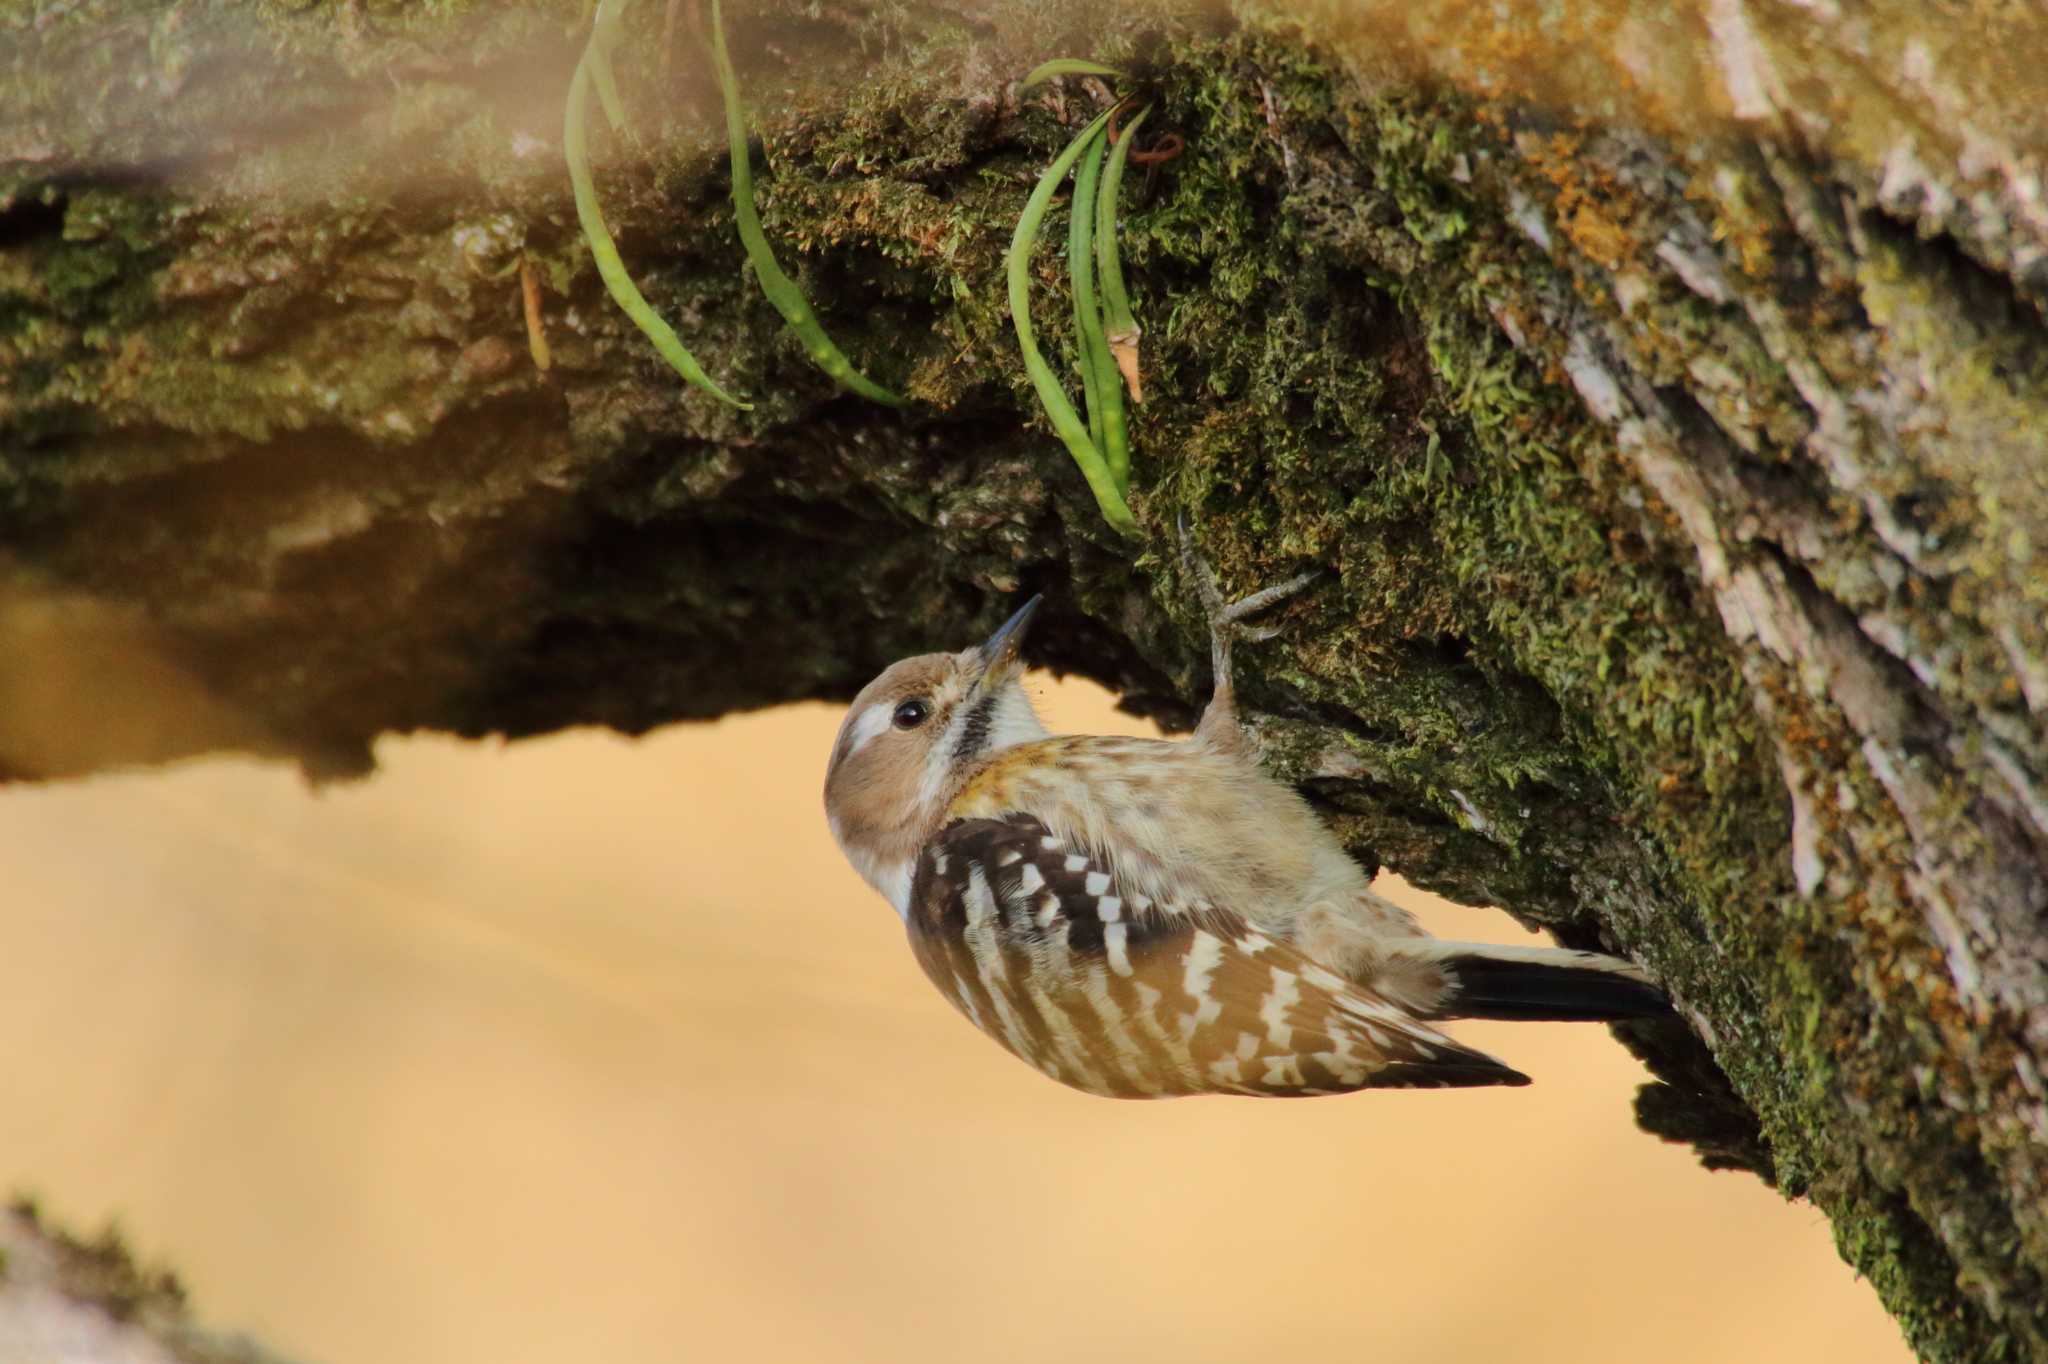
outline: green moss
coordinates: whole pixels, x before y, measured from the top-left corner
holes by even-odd
[[[1132,415],[1141,452],[1133,478],[1154,543],[1141,569],[1172,565],[1161,530],[1181,505],[1196,510],[1226,581],[1241,589],[1341,556],[1337,578],[1299,608],[1295,643],[1269,665],[1294,700],[1250,682],[1253,696],[1348,716],[1344,745],[1363,776],[1320,789],[1342,826],[1373,855],[1432,885],[1569,928],[1651,897],[1667,917],[1633,927],[1630,945],[1725,1027],[1716,1053],[1763,1120],[1784,1188],[1804,1190],[1855,1140],[1829,1118],[1846,1080],[1834,1054],[1849,1021],[1821,1001],[1848,999],[1840,928],[1786,885],[1775,777],[1736,660],[1680,557],[1650,541],[1611,443],[1542,359],[1507,346],[1493,312],[1566,284],[1501,217],[1498,185],[1471,184],[1470,167],[1505,153],[1496,131],[1452,102],[1338,99],[1326,71],[1297,50],[1244,37],[1185,49],[1165,72],[1162,124],[1186,135],[1192,151],[1139,188],[1125,223],[1125,249],[1147,328],[1148,403]],[[1000,342],[1001,317],[986,304],[998,243],[1026,173],[1065,140],[1066,126],[1027,110],[1025,155],[997,161],[944,202],[901,183],[848,189],[845,168],[886,165],[912,126],[883,116],[904,92],[875,87],[852,126],[818,129],[802,121],[771,143],[783,159],[770,212],[779,231],[941,276],[942,329],[958,359],[912,385],[927,402],[957,407],[993,381],[1028,411],[1023,375]],[[1908,1235],[1910,1209],[1858,1214],[1880,1195],[1854,1180],[1819,1191],[1830,1209],[1892,1225],[1894,1239],[1858,1251],[1872,1278],[1920,1293],[1943,1275],[1939,1247]],[[1729,404],[1753,411],[1761,445],[1798,433],[1779,413],[1783,374],[1752,351],[1720,347],[1743,362]],[[1676,294],[1643,305],[1672,366],[1726,330],[1713,311]],[[1357,166],[1351,181],[1295,183],[1266,113],[1269,93],[1298,161]],[[1040,331],[1066,342],[1067,319],[1054,307],[1037,314]],[[1192,626],[1185,593],[1160,599]]]
[[[1146,511],[1155,527],[1187,504],[1215,528],[1207,544],[1227,582],[1241,591],[1342,551],[1340,577],[1303,606],[1278,676],[1301,698],[1352,717],[1360,731],[1342,740],[1364,778],[1320,789],[1343,827],[1379,860],[1461,898],[1498,900],[1552,926],[1621,921],[1649,888],[1665,916],[1632,928],[1629,944],[1722,1026],[1715,1054],[1762,1121],[1784,1189],[1814,1191],[1831,1213],[1891,1229],[1846,1247],[1888,1299],[1924,1309],[1907,1329],[1932,1357],[1949,1358],[1987,1324],[1955,1291],[1949,1254],[1884,1181],[1815,1181],[1862,1141],[1840,1095],[1881,1103],[1876,1076],[1843,1070],[1836,1053],[1860,1029],[1850,965],[1877,926],[1791,892],[1775,770],[1736,657],[1689,570],[1629,503],[1637,495],[1608,434],[1546,366],[1543,339],[1519,352],[1503,338],[1498,312],[1540,314],[1541,290],[1568,285],[1501,215],[1502,185],[1472,184],[1472,165],[1503,162],[1509,149],[1480,118],[1443,99],[1331,100],[1327,78],[1291,51],[1225,43],[1171,107],[1196,147],[1229,149],[1178,170],[1164,200],[1135,223],[1126,249],[1150,283],[1168,279],[1161,387],[1185,426],[1144,430],[1141,447],[1184,452]],[[1697,300],[1674,296],[1636,305],[1669,366],[1708,347],[1737,363],[1740,382],[1723,396],[1765,447],[1804,435],[1783,371],[1749,346],[1718,345],[1727,325]],[[1256,71],[1282,107],[1337,126],[1365,173],[1328,203],[1301,202],[1243,72]],[[1606,810],[1618,837],[1588,833],[1587,809]],[[1299,133],[1298,158],[1328,153]]]
[[[648,141],[600,151],[597,174],[623,250],[658,310],[761,404],[743,417],[684,399],[601,299],[552,158],[512,154],[520,110],[411,62],[411,36],[474,23],[485,64],[545,31],[568,52],[572,2],[489,25],[486,6],[268,6],[247,89],[311,81],[311,132],[236,161],[202,212],[168,194],[62,198],[63,225],[0,257],[0,345],[11,348],[9,435],[114,432],[156,460],[263,462],[274,484],[359,470],[366,497],[397,502],[450,466],[514,488],[586,486],[602,533],[697,515],[717,490],[745,485],[739,518],[801,517],[836,499],[920,530],[955,584],[1012,591],[1058,548],[1080,607],[1130,633],[1151,668],[1179,656],[1189,696],[1206,657],[1169,528],[1187,508],[1228,588],[1243,591],[1316,564],[1327,576],[1289,611],[1285,641],[1247,651],[1246,698],[1274,715],[1275,763],[1304,777],[1356,848],[1428,885],[1637,953],[1715,1028],[1714,1054],[1766,1133],[1781,1188],[1809,1192],[1836,1220],[1844,1248],[1931,1359],[1962,1360],[1968,1340],[2027,1340],[2023,1309],[1987,1326],[1982,1284],[2028,1284],[2023,1247],[1928,1228],[1930,1218],[2009,1226],[1969,1163],[1971,1097],[1954,1091],[1955,1004],[1904,891],[1877,874],[1855,892],[1799,896],[1788,883],[1782,784],[1751,701],[1761,686],[1786,716],[1778,739],[1827,758],[1847,730],[1826,700],[1745,675],[1677,534],[1559,370],[1566,305],[1598,324],[1646,382],[1683,388],[1788,495],[1828,496],[1797,451],[1812,411],[1778,357],[1802,357],[1847,392],[1875,383],[1883,369],[1857,348],[1866,306],[1949,406],[2026,440],[2045,408],[2040,356],[1970,322],[1967,271],[1929,243],[1880,239],[1860,269],[1785,206],[1800,171],[1730,154],[1719,177],[1694,183],[1657,157],[1440,89],[1368,92],[1293,39],[1144,8],[1010,7],[978,25],[888,5],[853,32],[810,8],[734,16],[734,55],[764,111],[761,218],[850,358],[923,405],[911,415],[850,419],[740,277],[709,99],[663,91],[652,56],[620,74]],[[1135,71],[1187,152],[1126,182],[1122,250],[1145,336],[1146,403],[1131,410],[1138,559],[1097,537],[1085,490],[1042,428],[1002,310],[1001,253],[1031,180],[1092,110],[1079,90],[1014,99],[1007,85],[1049,52],[1081,50]],[[712,563],[672,535],[623,588],[603,574],[549,599],[580,687],[605,659],[641,663],[682,617],[745,625]],[[1922,507],[1959,614],[2033,551],[2015,529],[2040,523],[2020,458],[1985,507],[1932,496],[1900,470],[1873,470],[1877,492]],[[1778,319],[1700,298],[1657,263],[1683,211],[1704,218],[1737,280],[1783,283]],[[2038,618],[1967,620],[1938,677],[1954,714],[2002,705],[1995,627],[2047,649]],[[98,93],[144,45],[169,81],[190,32],[124,27],[90,2],[75,12],[107,20],[102,48],[63,36],[68,81]],[[916,621],[960,611],[903,555],[870,565],[894,593],[874,647],[926,647]],[[478,729],[556,724],[511,678],[409,721]],[[639,727],[713,703],[676,668],[637,674],[632,703],[576,715]],[[1906,841],[1870,774],[1848,765],[1866,866],[1889,867]],[[512,264],[523,255],[543,276],[554,376],[527,367]],[[127,144],[123,95],[91,93],[63,144],[117,156]],[[1882,561],[1819,565],[1816,579],[1860,612],[1890,602]],[[855,591],[760,565],[759,599],[810,609]],[[75,471],[0,456],[0,514],[36,503],[27,490]],[[314,54],[326,44],[394,95],[367,116]],[[227,547],[212,521],[157,507],[136,534]],[[779,696],[839,688],[845,666],[818,642]],[[1049,287],[1033,317],[1049,353],[1071,347],[1071,313]],[[166,106],[172,146],[206,126],[205,90]],[[246,479],[231,510],[260,526],[266,480]],[[660,7],[639,6],[635,52],[652,50]],[[16,63],[27,101],[51,101],[49,77]],[[1181,638],[1131,606],[1144,581]],[[478,368],[478,341],[504,342],[520,363]],[[417,188],[474,162],[452,200]],[[579,554],[623,553],[598,531]],[[323,207],[279,213],[285,190]]]

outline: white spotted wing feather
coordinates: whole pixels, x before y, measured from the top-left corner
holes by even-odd
[[[1368,1087],[1437,1087],[1528,1083],[1522,1074],[1427,1027],[1397,1007],[1255,928],[1227,906],[1161,904],[1126,889],[1093,852],[1062,843],[1029,815],[955,820],[930,841],[919,860],[910,891],[908,929],[917,958],[933,981],[975,1025],[1050,1077],[1088,1092],[1117,1097],[1156,1097],[1208,1093],[1284,1096],[1328,1094]]]

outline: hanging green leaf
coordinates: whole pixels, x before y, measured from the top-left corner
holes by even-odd
[[[1088,75],[1110,78],[1120,78],[1122,74],[1118,69],[1082,59],[1061,58],[1048,61],[1033,69],[1020,84],[1020,90],[1027,89],[1049,80],[1070,75]]]
[[[671,328],[634,285],[604,221],[597,199],[589,162],[586,120],[591,85],[595,82],[608,117],[615,129],[623,127],[623,115],[612,74],[610,54],[619,39],[619,20],[629,0],[600,0],[590,38],[571,81],[565,110],[563,141],[579,222],[607,291],[677,373],[688,383],[733,406],[744,409],[751,406],[711,380]]]
[[[610,127],[615,134],[625,131],[625,117],[610,56],[622,37],[621,20],[628,0],[603,0],[594,11],[592,36],[586,46],[585,58],[590,61],[592,78]]]
[[[1096,448],[1107,456],[1104,440],[1104,378],[1112,390],[1119,384],[1104,336],[1102,314],[1095,295],[1093,238],[1096,217],[1094,202],[1104,156],[1105,136],[1090,139],[1075,173],[1075,185],[1070,205],[1068,255],[1074,314],[1078,367],[1081,371],[1089,433]],[[1119,478],[1119,491],[1126,489]],[[1109,460],[1113,474],[1115,460]]]
[[[818,368],[843,386],[874,401],[900,407],[905,400],[859,373],[826,334],[814,311],[795,282],[782,271],[766,239],[756,210],[744,120],[736,80],[725,44],[719,0],[711,0],[712,54],[723,97],[731,167],[732,193],[737,229],[762,291],[786,321]]]
[[[1104,309],[1104,327],[1107,343],[1134,404],[1143,402],[1139,365],[1139,341],[1141,332],[1130,307],[1122,271],[1116,228],[1118,199],[1124,167],[1137,130],[1151,110],[1147,105],[1123,129],[1110,153],[1096,201],[1097,219],[1095,238]],[[1108,451],[1114,465],[1121,459],[1123,469],[1127,470],[1127,447],[1121,441]],[[1120,403],[1117,416],[1121,422],[1122,412]]]
[[[1136,525],[1123,496],[1123,491],[1037,346],[1029,305],[1029,258],[1055,190],[1087,148],[1101,134],[1110,114],[1106,111],[1090,123],[1042,174],[1026,203],[1015,230],[1006,260],[1010,309],[1028,375],[1051,422],[1089,484],[1107,521],[1120,532],[1135,533]]]

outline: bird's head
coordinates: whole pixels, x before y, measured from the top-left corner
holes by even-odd
[[[1019,646],[1043,598],[1034,596],[985,642],[960,652],[919,655],[894,663],[859,693],[840,726],[825,780],[825,807],[833,835],[855,869],[905,915],[918,850],[942,825],[948,806],[974,771],[995,751],[1047,735],[1022,687]]]

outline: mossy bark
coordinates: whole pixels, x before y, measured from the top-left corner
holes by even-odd
[[[1644,1093],[1644,1124],[1812,1198],[1927,1359],[2048,1359],[2048,901],[2048,365],[2040,307],[2048,279],[2040,19],[2017,8],[1586,4],[1516,29],[1464,6],[1346,4],[1292,17],[1056,3],[766,7],[727,16],[763,140],[759,193],[767,231],[853,362],[914,402],[897,412],[834,393],[754,291],[733,234],[708,64],[688,12],[643,5],[623,73],[635,131],[598,146],[604,207],[641,286],[748,413],[687,393],[605,298],[577,231],[559,155],[560,101],[580,38],[575,7],[79,3],[0,16],[0,765],[34,778],[228,747],[295,757],[317,773],[365,771],[375,735],[414,728],[521,735],[586,722],[628,729],[853,689],[894,656],[970,639],[1025,588],[1050,595],[1040,661],[1104,680],[1139,709],[1185,720],[1205,657],[1171,533],[1183,510],[1233,590],[1319,566],[1324,579],[1240,665],[1274,763],[1318,798],[1364,859],[1646,963],[1698,1035],[1635,1035],[1672,1084]],[[1034,174],[1098,105],[1080,84],[1020,97],[1016,77],[1062,53],[1121,62],[1187,151],[1127,182],[1121,240],[1144,337],[1145,404],[1132,410],[1136,540],[1113,534],[1036,410],[1004,313],[1001,253]],[[1037,326],[1057,345],[1072,328],[1049,246]],[[533,276],[550,367],[530,350],[521,275]]]

